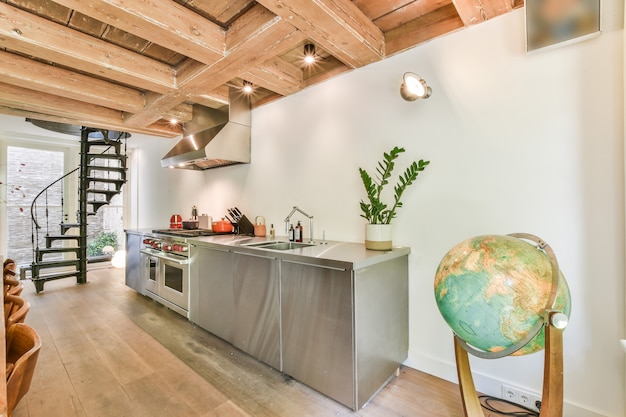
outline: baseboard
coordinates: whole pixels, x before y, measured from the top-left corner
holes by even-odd
[[[449,381],[454,383],[458,383],[455,362],[446,362],[421,354],[413,352],[409,352],[409,357],[404,363],[404,365]],[[473,373],[474,383],[478,392],[500,398],[502,397],[502,385],[507,384],[513,388],[517,388],[539,396],[541,395],[525,387],[517,385],[513,382],[509,381],[501,381],[480,373]],[[563,415],[569,417],[608,417],[607,415],[599,413],[581,405],[570,402],[566,400],[564,403]]]

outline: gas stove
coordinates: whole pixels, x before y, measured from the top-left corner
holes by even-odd
[[[146,254],[166,256],[173,255],[174,259],[183,258],[189,258],[189,247],[184,239],[174,239],[166,237],[145,237],[142,242],[143,245],[142,252]]]

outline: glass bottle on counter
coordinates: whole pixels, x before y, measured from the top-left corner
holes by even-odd
[[[270,239],[275,239],[275,230],[273,224],[271,224],[270,231]]]
[[[302,226],[300,221],[299,220],[295,228],[294,239],[297,242],[302,242],[303,240],[303,226]]]
[[[289,234],[289,241],[294,241],[294,237],[295,231],[293,225],[293,224],[290,225]]]

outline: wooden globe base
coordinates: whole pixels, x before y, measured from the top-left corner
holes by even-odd
[[[540,417],[563,417],[563,412],[563,329],[555,328],[551,323],[552,315],[559,312],[549,312],[546,317],[545,336],[544,376],[543,381],[542,401]],[[455,353],[459,383],[465,417],[485,417],[475,387],[471,371],[468,353],[455,335]]]

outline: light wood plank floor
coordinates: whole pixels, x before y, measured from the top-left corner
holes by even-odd
[[[46,283],[43,293],[36,294],[32,282],[26,282],[23,296],[32,303],[26,322],[37,330],[42,338],[43,344],[31,389],[17,407],[14,417],[151,417],[155,416],[182,417],[292,417],[296,416],[419,417],[462,417],[463,413],[457,386],[413,369],[403,367],[399,376],[392,381],[364,408],[356,413],[259,362],[165,308],[125,286],[123,270],[101,268],[90,270],[87,284],[76,286],[72,278]],[[497,416],[486,412],[486,417]]]

